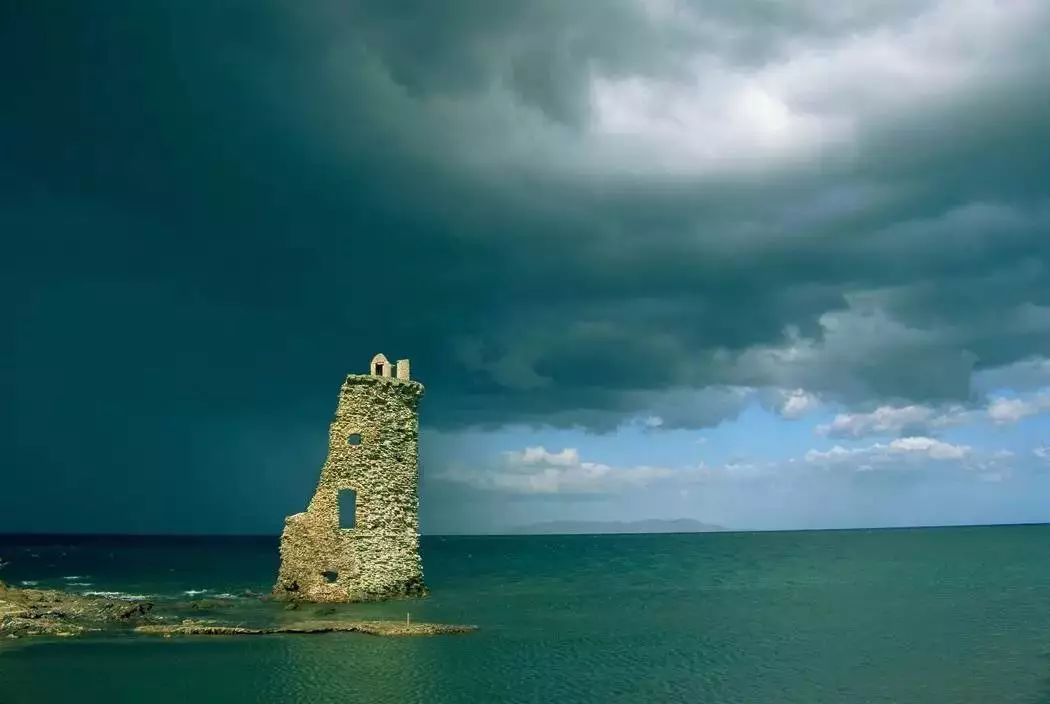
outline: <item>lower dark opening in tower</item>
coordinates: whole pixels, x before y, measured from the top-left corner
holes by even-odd
[[[355,528],[356,520],[356,491],[351,489],[343,489],[339,491],[338,498],[339,527],[343,529],[351,529]]]

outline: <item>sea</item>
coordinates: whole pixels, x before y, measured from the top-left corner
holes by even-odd
[[[797,532],[736,532],[650,535],[424,536],[422,544],[429,598],[337,607],[341,616],[475,624],[480,630],[466,635],[402,638],[343,633],[305,635],[150,637],[111,634],[39,641],[25,639],[0,645],[0,704],[253,702],[326,703],[680,703],[1050,704],[1050,525]],[[2,536],[0,578],[10,584],[113,594],[153,600],[207,599],[224,620],[250,620],[259,608],[284,608],[255,597],[271,588],[278,565],[276,537]],[[308,605],[304,616],[334,607]]]

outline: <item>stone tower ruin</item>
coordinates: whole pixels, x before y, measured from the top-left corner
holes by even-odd
[[[398,596],[420,596],[426,594],[419,551],[418,514],[418,404],[425,387],[409,378],[409,360],[399,360],[393,368],[384,355],[378,353],[372,360],[368,374],[348,374],[341,388],[336,413],[330,426],[329,449],[316,491],[305,512],[287,517],[280,544],[281,565],[273,596],[279,599],[324,602],[368,601]]]

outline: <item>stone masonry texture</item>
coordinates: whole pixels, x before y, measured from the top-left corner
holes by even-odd
[[[386,358],[378,354],[373,360],[370,374],[350,374],[342,385],[335,417],[330,426],[329,450],[315,494],[304,512],[286,518],[280,545],[281,565],[273,593],[277,599],[322,602],[370,601],[402,596],[421,596],[426,594],[419,551],[418,514],[418,404],[425,388],[418,382],[393,376]],[[344,490],[356,491],[356,509],[354,517],[343,516],[342,525],[353,524],[353,528],[341,528],[339,493]]]

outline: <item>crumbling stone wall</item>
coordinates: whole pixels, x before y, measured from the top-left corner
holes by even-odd
[[[326,602],[366,601],[399,596],[419,596],[426,593],[418,547],[418,402],[424,390],[419,382],[392,376],[389,363],[376,376],[376,355],[369,375],[348,375],[340,391],[336,415],[330,426],[329,450],[316,491],[305,512],[287,517],[280,544],[281,564],[273,595],[281,599]],[[340,528],[338,494],[346,488],[357,492],[353,528]]]

